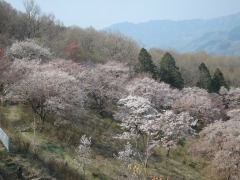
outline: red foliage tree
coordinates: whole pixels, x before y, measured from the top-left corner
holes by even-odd
[[[74,61],[78,61],[85,60],[86,58],[85,54],[82,48],[81,44],[77,43],[69,43],[66,48],[66,53],[67,57],[73,60]]]

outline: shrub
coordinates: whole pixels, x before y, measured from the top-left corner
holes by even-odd
[[[30,39],[23,41],[14,43],[10,48],[7,53],[8,55],[9,56],[13,58],[30,60],[35,59],[41,59],[41,61],[45,62],[51,59],[51,54],[48,49],[42,47],[37,41],[32,39]]]

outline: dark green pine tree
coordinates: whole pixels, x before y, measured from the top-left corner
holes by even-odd
[[[184,82],[181,74],[178,67],[176,65],[175,59],[173,58],[171,54],[167,52],[165,54],[160,61],[159,78],[166,83],[170,84],[173,88],[174,87],[181,89],[184,87]]]
[[[142,48],[140,51],[138,58],[138,63],[136,67],[135,66],[135,71],[138,73],[144,72],[152,74],[152,77],[155,79],[157,79],[157,68],[153,63],[151,55],[148,53],[146,49]]]
[[[217,68],[214,73],[212,80],[212,92],[219,93],[219,91],[221,87],[222,86],[226,87],[228,90],[228,86],[227,83],[226,83],[223,75],[221,71],[219,71],[221,70]]]
[[[210,73],[208,69],[204,63],[201,63],[198,67],[199,73],[198,82],[197,80],[196,86],[200,88],[202,88],[208,90],[208,92],[211,92],[212,90],[212,81]]]

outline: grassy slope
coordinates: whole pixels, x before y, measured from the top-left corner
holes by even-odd
[[[104,119],[93,113],[87,120],[81,123],[75,133],[79,138],[82,133],[92,137],[92,146],[93,150],[88,168],[87,175],[88,179],[114,179],[121,178],[120,176],[123,167],[120,162],[113,158],[113,154],[116,154],[118,149],[122,149],[122,143],[115,140],[111,137],[117,134],[120,130],[116,122],[110,119]],[[169,158],[166,157],[164,149],[156,149],[156,152],[151,159],[149,166],[151,170],[150,174],[159,177],[171,177],[171,179],[186,179],[193,180],[210,179],[206,174],[203,177],[204,167],[208,167],[205,161],[198,163],[194,162],[187,153],[187,145],[183,148],[180,147],[172,151]],[[69,125],[62,128],[57,127],[56,133],[52,124],[50,124],[42,134],[37,129],[36,138],[36,147],[38,154],[45,159],[54,158],[68,163],[71,168],[76,169],[76,164],[74,160],[76,156],[73,146],[69,146],[64,139],[68,137],[69,133],[68,132]],[[17,133],[20,138],[26,142],[30,142],[32,144],[33,140],[32,119],[32,114],[27,114],[24,110],[25,106],[10,106],[8,107],[4,107],[9,122],[11,122],[8,129],[12,135]],[[14,155],[8,155],[8,159],[18,162],[17,159],[19,159],[19,163],[24,166],[25,171],[32,175],[40,175],[40,172],[44,171],[46,176],[50,176],[46,166],[45,170],[38,169],[40,162],[34,161],[32,157],[28,157],[24,154],[20,154],[14,153]],[[0,167],[3,168],[4,163],[0,163]],[[22,155],[26,159],[20,159]],[[29,166],[29,164],[37,164],[33,166]]]
[[[17,169],[22,166],[23,171],[23,175],[25,179],[32,179],[41,177],[50,178],[51,178],[51,175],[48,169],[49,168],[44,167],[44,165],[42,162],[34,160],[34,158],[32,155],[24,153],[19,151],[16,146],[11,143],[10,146],[10,152],[7,152],[2,143],[0,143],[0,174],[4,180],[5,179],[13,180],[17,179]],[[14,132],[12,126],[13,125],[20,119],[18,106],[17,108],[13,106],[9,108],[4,107],[6,108],[1,107],[1,109],[0,113],[6,112],[6,116],[9,121],[9,124],[8,122],[4,122],[3,118],[0,118],[2,124],[6,126],[3,128],[10,137],[14,136]]]

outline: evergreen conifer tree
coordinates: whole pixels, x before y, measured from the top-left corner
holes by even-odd
[[[157,79],[157,72],[156,74],[157,69],[155,65],[153,63],[151,55],[148,53],[146,49],[142,48],[140,51],[138,58],[138,63],[136,68],[135,69],[136,72],[139,73],[144,72],[152,74],[152,77],[155,79]]]
[[[181,89],[184,87],[184,82],[181,74],[178,67],[176,65],[175,60],[170,53],[167,52],[162,58],[160,62],[159,77],[160,79],[166,83],[170,84],[173,88],[174,87]]]
[[[197,87],[202,88],[208,90],[208,92],[211,92],[212,90],[212,85],[211,83],[212,81],[210,73],[208,69],[204,63],[201,63],[198,67],[199,72],[199,76],[198,80],[196,84]]]
[[[226,87],[228,90],[228,87],[227,83],[226,83],[223,75],[221,71],[219,71],[221,70],[217,68],[214,73],[212,81],[212,92],[219,93],[219,91],[221,87],[222,86]]]

